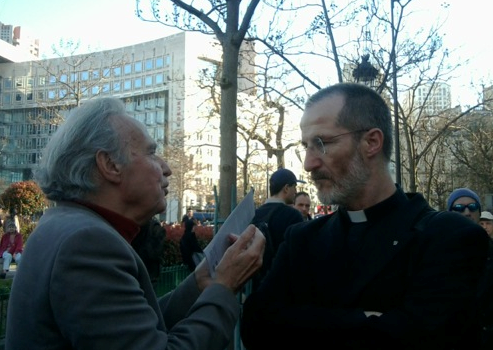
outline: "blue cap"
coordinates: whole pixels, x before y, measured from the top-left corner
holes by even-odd
[[[459,198],[464,197],[469,197],[475,200],[478,204],[480,207],[480,211],[481,209],[481,205],[479,196],[473,191],[467,188],[458,188],[451,193],[447,201],[447,210],[450,211],[454,202]]]
[[[302,180],[298,180],[294,174],[294,173],[287,169],[279,169],[273,173],[270,178],[270,192],[274,194],[280,192],[282,188],[286,185],[293,185],[297,183],[307,183]]]

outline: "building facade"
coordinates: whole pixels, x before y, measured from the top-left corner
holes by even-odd
[[[176,221],[180,211],[193,201],[198,206],[204,206],[214,198],[212,190],[207,190],[207,195],[198,195],[194,188],[206,187],[210,189],[219,181],[219,133],[205,132],[205,124],[210,124],[210,120],[200,114],[207,114],[207,94],[197,83],[201,70],[211,60],[220,60],[220,50],[211,37],[185,32],[160,39],[131,46],[83,55],[19,62],[0,63],[0,148],[0,178],[5,186],[13,182],[32,179],[33,170],[41,157],[41,152],[51,136],[70,109],[92,98],[102,96],[112,96],[120,98],[124,101],[130,114],[146,125],[150,134],[159,144],[161,152],[178,137],[183,139],[184,154],[191,155],[188,159],[190,165],[198,164],[195,169],[201,168],[200,176],[196,176],[180,193],[170,193],[167,221]]]

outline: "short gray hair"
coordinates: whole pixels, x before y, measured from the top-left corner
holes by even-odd
[[[117,116],[128,116],[123,102],[116,98],[97,98],[88,101],[70,111],[66,120],[52,136],[44,150],[39,165],[34,173],[34,177],[47,198],[51,200],[64,200],[83,199],[89,194],[95,192],[98,188],[96,165],[96,153],[101,150],[107,152],[115,162],[125,165],[128,161],[128,156],[119,132],[115,128],[114,121]]]
[[[373,128],[379,128],[382,132],[384,136],[382,151],[387,161],[391,159],[393,139],[392,123],[390,110],[385,100],[374,90],[362,84],[356,83],[338,83],[320,90],[310,97],[306,103],[305,108],[307,109],[318,103],[326,98],[339,94],[344,98],[344,105],[340,110],[336,124],[346,128],[351,131],[358,130],[369,130]]]

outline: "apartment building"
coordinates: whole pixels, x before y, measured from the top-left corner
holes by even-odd
[[[214,38],[197,33],[184,32],[152,41],[126,47],[76,56],[18,62],[4,59],[0,60],[0,178],[5,186],[13,182],[31,179],[35,167],[48,140],[70,109],[96,96],[113,96],[121,98],[126,104],[128,112],[146,125],[150,134],[158,143],[161,151],[176,138],[183,139],[184,154],[190,155],[186,164],[200,171],[200,176],[195,176],[181,193],[169,193],[167,221],[176,221],[179,211],[191,203],[203,207],[214,199],[212,188],[219,182],[219,120],[209,118],[208,92],[197,83],[204,71],[213,68],[212,62],[220,62],[221,51]],[[248,79],[240,83],[240,89],[248,89]],[[247,64],[242,64],[246,71],[253,69]],[[197,191],[193,188],[206,188],[206,191]]]

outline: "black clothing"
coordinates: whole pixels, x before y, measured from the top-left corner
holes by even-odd
[[[131,243],[132,246],[138,254],[144,263],[147,269],[153,285],[156,286],[160,273],[161,264],[163,257],[165,245],[166,232],[159,222],[159,221],[153,218],[140,227],[140,231]]]
[[[284,239],[284,235],[287,229],[290,225],[303,222],[303,218],[300,212],[296,209],[283,203],[277,202],[268,202],[256,209],[254,217],[251,222],[253,223],[257,223],[263,220],[267,220],[266,225],[268,229],[262,231],[266,236],[266,246],[264,251],[262,268],[254,275],[252,282],[252,289],[255,290],[258,286],[263,278],[267,273],[277,252],[279,246]],[[255,225],[260,228],[262,226]]]
[[[482,279],[479,285],[478,301],[479,311],[479,317],[481,336],[481,350],[493,349],[493,240],[489,239],[489,246],[487,261]]]
[[[246,298],[240,324],[243,343],[247,349],[311,349],[322,343],[324,348],[351,349],[477,349],[479,340],[476,321],[476,299],[477,287],[486,259],[488,239],[485,230],[469,219],[455,213],[433,211],[419,193],[408,197],[399,188],[393,196],[364,211],[367,229],[353,241],[348,236],[352,223],[346,209],[340,208],[332,214],[291,226],[286,233],[284,242],[280,246],[271,268],[260,287]],[[364,311],[382,312],[380,316],[366,316]]]
[[[180,240],[180,250],[182,257],[183,263],[188,266],[190,272],[195,270],[196,265],[193,259],[193,253],[203,253],[203,251],[199,244],[193,229],[197,223],[192,219],[184,220],[185,224],[184,226],[185,228],[184,233]]]

